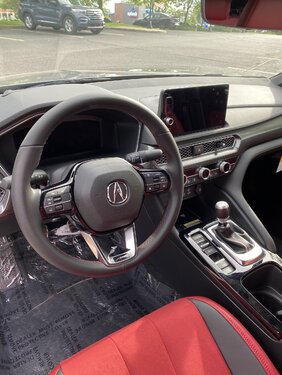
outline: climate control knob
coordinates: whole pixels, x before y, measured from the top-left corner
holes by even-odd
[[[198,171],[198,177],[199,175],[200,179],[205,180],[209,179],[210,175],[210,169],[205,167],[201,167]]]
[[[228,162],[224,161],[219,164],[219,168],[220,172],[226,174],[230,172],[231,170],[231,164]]]

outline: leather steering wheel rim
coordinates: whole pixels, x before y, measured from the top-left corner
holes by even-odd
[[[77,96],[62,102],[48,111],[35,123],[26,136],[19,148],[13,168],[11,193],[14,212],[19,226],[27,241],[36,252],[49,263],[62,270],[77,275],[88,277],[104,277],[124,272],[128,269],[142,262],[159,247],[171,231],[177,219],[182,202],[183,192],[183,168],[176,142],[167,128],[157,115],[137,101],[118,95],[112,94],[105,90],[95,89],[94,93]],[[31,175],[38,166],[45,143],[52,132],[58,125],[68,117],[82,111],[94,109],[104,109],[120,111],[129,115],[146,125],[153,135],[158,145],[163,151],[168,159],[164,170],[168,173],[170,180],[170,187],[168,193],[168,202],[165,208],[160,222],[153,232],[143,243],[138,246],[136,256],[128,261],[112,266],[107,266],[101,262],[96,262],[72,257],[55,247],[48,239],[44,233],[41,215],[39,211],[40,189],[33,189],[30,184]]]

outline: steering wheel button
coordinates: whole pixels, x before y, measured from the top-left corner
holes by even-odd
[[[51,207],[46,207],[44,208],[46,213],[46,214],[50,214],[55,212],[55,207],[53,206],[49,206]]]
[[[63,205],[61,204],[57,205],[55,207],[56,212],[57,211],[62,211],[63,209]]]
[[[48,206],[53,204],[53,198],[45,198],[44,202],[44,206]]]
[[[66,193],[62,194],[62,201],[65,202],[70,202],[71,200],[71,194],[69,193]]]
[[[59,194],[58,190],[54,190],[49,192],[48,191],[48,196],[52,196],[53,197]]]
[[[72,205],[71,202],[65,202],[67,203],[63,203],[63,210],[66,211],[67,211],[72,209]]]
[[[58,195],[59,196],[56,196],[53,198],[53,202],[56,203],[63,201],[62,200],[62,196]]]
[[[146,188],[146,192],[153,192],[154,190],[154,185],[147,185]]]

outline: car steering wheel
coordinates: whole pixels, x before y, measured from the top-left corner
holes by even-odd
[[[121,273],[142,262],[161,245],[172,229],[178,216],[183,196],[183,167],[177,146],[171,134],[159,117],[146,107],[134,100],[99,89],[94,93],[81,95],[62,102],[45,113],[31,128],[19,148],[13,168],[11,192],[14,212],[21,231],[33,249],[48,262],[61,270],[74,274],[89,277],[101,277]],[[138,169],[122,158],[113,157],[89,160],[75,164],[67,178],[63,182],[40,189],[32,188],[30,182],[32,174],[38,166],[45,143],[54,129],[67,118],[82,111],[92,109],[116,110],[128,114],[149,128],[159,146],[166,156],[167,164],[158,169]],[[96,258],[95,261],[81,259],[69,255],[57,248],[48,238],[44,229],[44,220],[59,217],[68,217],[80,231]],[[163,212],[162,218],[153,233],[141,244],[137,247],[134,224],[142,206],[144,194],[158,194],[165,191],[168,195],[168,202]],[[114,246],[108,240],[99,242],[99,238],[114,239]]]

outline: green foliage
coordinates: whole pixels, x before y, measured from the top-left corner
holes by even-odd
[[[155,10],[162,11],[179,18],[182,24],[195,25],[199,24],[201,21],[201,0],[128,0],[128,2],[132,3],[138,6],[144,5],[153,12]]]
[[[192,9],[196,1],[194,0],[170,0],[168,4],[168,8],[167,11],[180,19],[182,23],[186,24]]]
[[[23,25],[23,23],[19,20],[0,20],[0,28],[7,27],[22,27]]]
[[[87,6],[98,7],[98,3],[97,1],[89,0],[79,0],[80,4],[83,5]],[[104,1],[105,3],[105,0]]]
[[[0,0],[0,7],[6,9],[11,9],[16,13],[17,13],[19,2],[18,0]]]

